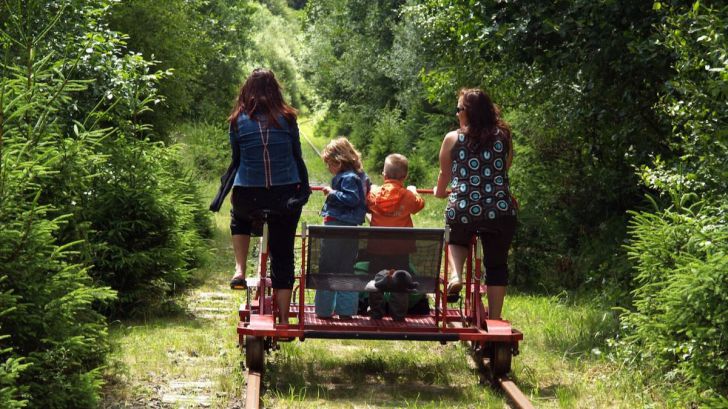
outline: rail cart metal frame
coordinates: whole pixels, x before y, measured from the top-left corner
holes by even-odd
[[[259,278],[247,278],[246,302],[240,306],[237,330],[240,344],[245,349],[245,364],[248,371],[246,407],[258,407],[261,379],[265,370],[265,352],[276,348],[278,343],[298,339],[302,341],[313,338],[387,340],[438,341],[442,343],[459,341],[468,345],[472,356],[484,374],[495,383],[499,383],[508,394],[508,387],[516,387],[506,378],[511,369],[512,356],[517,355],[519,343],[524,336],[507,321],[490,319],[482,298],[488,290],[482,283],[483,274],[479,239],[474,238],[469,251],[465,268],[464,297],[457,305],[447,303],[448,263],[442,260],[447,260],[446,229],[320,226],[303,226],[301,237],[301,274],[296,276],[290,315],[297,322],[286,324],[277,323],[271,279],[267,275],[267,241],[268,225],[264,223],[259,256]],[[366,316],[355,316],[350,320],[331,320],[316,317],[313,304],[307,304],[306,288],[311,289],[309,272],[317,267],[310,254],[313,240],[342,238],[348,236],[397,237],[428,236],[438,241],[434,278],[429,286],[435,302],[434,310],[428,315],[407,316],[404,322],[397,322],[388,317],[374,321]],[[360,282],[352,284],[354,288],[360,288]]]

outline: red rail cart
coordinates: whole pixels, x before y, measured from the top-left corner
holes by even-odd
[[[383,227],[303,225],[301,237],[301,273],[297,277],[291,309],[291,324],[276,323],[276,314],[270,280],[267,276],[267,226],[264,222],[259,259],[259,278],[247,279],[247,298],[239,311],[240,321],[237,328],[240,343],[244,348],[248,377],[246,407],[255,407],[259,404],[260,382],[265,369],[265,351],[276,347],[277,343],[297,339],[301,341],[312,338],[345,339],[431,341],[450,342],[459,341],[467,344],[478,365],[493,379],[505,377],[511,369],[512,356],[517,355],[519,343],[524,335],[512,327],[507,320],[490,320],[482,298],[488,289],[482,283],[482,267],[479,242],[474,238],[466,263],[463,299],[456,303],[447,303],[446,290],[448,280],[447,255],[447,230],[431,228],[391,228]],[[402,321],[395,321],[389,316],[376,320],[364,315],[356,315],[347,320],[318,318],[314,312],[313,297],[310,290],[327,290],[363,292],[376,273],[361,269],[350,272],[325,271],[321,267],[322,248],[329,243],[340,243],[344,241],[356,244],[362,256],[350,262],[355,263],[380,257],[378,253],[404,251],[409,259],[410,273],[418,284],[417,292],[428,293],[431,309],[427,315],[409,315]]]

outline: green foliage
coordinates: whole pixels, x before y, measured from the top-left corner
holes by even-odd
[[[675,54],[675,73],[663,93],[659,107],[671,121],[675,137],[670,148],[680,155],[670,158],[656,157],[653,163],[642,168],[643,181],[660,193],[655,210],[636,213],[630,227],[631,239],[627,247],[635,263],[634,308],[621,315],[627,335],[620,347],[624,357],[654,366],[667,379],[687,379],[692,385],[690,398],[708,405],[725,406],[728,389],[728,344],[722,334],[728,330],[728,264],[726,211],[728,163],[728,112],[725,108],[728,97],[728,63],[724,57],[728,42],[724,28],[728,18],[728,7],[704,7],[698,2],[687,5],[655,3],[656,8],[667,17],[659,29],[661,43]]]
[[[169,297],[190,283],[190,268],[197,265],[202,256],[200,252],[204,245],[201,241],[196,210],[202,207],[195,182],[191,176],[186,176],[180,164],[177,152],[161,145],[119,136],[107,146],[108,161],[100,168],[92,190],[93,194],[84,215],[92,222],[89,240],[93,250],[94,267],[91,274],[119,292],[118,301],[110,312],[113,316],[146,314],[157,311],[170,302]]]
[[[7,293],[10,289],[15,297],[10,307],[0,318],[0,326],[13,335],[2,342],[12,347],[4,350],[11,355],[4,365],[16,384],[9,387],[22,390],[31,407],[94,407],[101,381],[98,371],[108,350],[105,319],[93,309],[93,304],[110,301],[115,294],[107,288],[95,286],[83,266],[66,262],[71,254],[72,245],[60,246],[52,235],[63,221],[59,219],[52,220],[45,218],[50,207],[37,205],[38,187],[27,177],[31,166],[41,172],[48,170],[43,164],[26,160],[22,163],[15,162],[13,157],[21,146],[11,139],[6,141],[3,153],[3,194],[0,198],[0,225],[2,229],[0,240],[0,275],[9,278],[0,282],[0,291]],[[27,364],[26,369],[18,365]]]
[[[594,279],[591,272],[616,279],[613,284],[623,284],[624,265],[602,262],[620,256],[624,229],[607,232],[606,228],[626,223],[625,211],[640,204],[643,195],[633,167],[647,164],[653,154],[669,155],[664,136],[670,130],[652,108],[657,101],[657,92],[670,74],[668,52],[655,46],[653,27],[659,19],[648,4],[622,1],[528,2],[510,3],[487,1],[470,8],[463,2],[432,2],[425,6],[412,6],[406,13],[424,25],[427,34],[424,40],[440,68],[427,73],[428,96],[437,102],[446,90],[465,85],[476,85],[489,89],[495,100],[503,105],[515,131],[517,157],[513,169],[512,184],[522,205],[522,223],[528,233],[520,235],[514,249],[517,254],[525,253],[527,260],[517,266],[517,274],[531,285],[540,284],[550,288],[573,287]],[[593,258],[593,243],[599,242],[607,259]]]
[[[0,396],[7,405],[49,408],[96,407],[101,383],[101,372],[108,350],[106,319],[98,310],[130,313],[167,299],[174,287],[188,283],[188,271],[203,256],[200,232],[209,231],[209,221],[199,200],[196,186],[180,167],[175,149],[150,143],[147,139],[151,130],[141,117],[157,99],[156,84],[166,73],[150,73],[151,64],[136,54],[121,54],[121,35],[109,30],[103,19],[109,6],[105,0],[48,2],[36,1],[4,1],[0,7],[0,261],[0,333],[4,334],[0,340]],[[125,275],[124,262],[129,259],[148,272],[144,277],[137,271],[125,278],[141,281],[121,286],[117,304],[115,292],[105,284],[118,284],[102,273],[112,271]],[[118,252],[108,258],[105,249],[125,248],[117,240],[126,238],[130,253]],[[122,234],[129,225],[141,238]],[[105,222],[122,226],[109,234]],[[125,206],[129,213],[109,207],[115,204]],[[134,185],[129,179],[146,180]]]
[[[209,124],[193,123],[187,123],[177,127],[172,138],[183,146],[181,154],[187,168],[192,169],[204,179],[217,182],[225,170],[230,161],[231,151],[228,134],[222,131],[220,127]]]
[[[728,7],[702,5],[698,2],[682,6],[678,3],[674,5],[665,4],[661,9],[666,15],[666,20],[659,28],[662,44],[677,56],[674,64],[675,74],[668,83],[662,95],[659,107],[663,114],[670,119],[675,136],[671,149],[680,154],[676,159],[657,157],[651,166],[643,168],[643,177],[649,186],[665,192],[675,191],[677,187],[685,191],[708,196],[724,195],[728,190],[728,112],[725,107],[728,100],[728,60],[725,53],[728,48],[728,36],[723,28],[728,22]]]
[[[160,83],[160,94],[165,97],[164,105],[144,117],[153,123],[162,136],[179,122],[186,121],[191,117],[203,119],[218,119],[227,113],[241,76],[240,60],[249,46],[247,36],[251,10],[246,1],[231,2],[223,0],[204,1],[200,0],[191,1],[179,0],[161,2],[152,0],[119,1],[113,8],[110,17],[111,28],[128,35],[126,42],[129,49],[141,53],[145,59],[159,61],[158,69],[162,71],[171,70],[173,74]]]
[[[418,53],[422,48],[419,39],[420,32],[417,25],[408,24],[398,25],[400,1],[327,1],[308,2],[305,29],[306,51],[303,55],[304,72],[320,95],[330,101],[330,107],[324,120],[319,123],[317,133],[332,137],[340,135],[347,136],[363,154],[368,172],[380,173],[385,155],[395,152],[405,154],[411,160],[410,183],[432,184],[425,177],[432,173],[427,164],[432,159],[419,153],[420,146],[425,153],[432,151],[429,144],[422,143],[421,132],[432,129],[424,111],[428,105],[421,96],[423,88],[419,80],[420,68],[418,59],[423,56]],[[446,128],[436,130],[436,138],[441,140]],[[427,140],[433,139],[428,133]]]
[[[0,359],[4,358],[4,362],[0,360],[0,402],[4,402],[4,406],[10,409],[21,408],[27,406],[27,400],[21,398],[21,391],[27,389],[18,384],[17,380],[22,373],[30,364],[24,363],[23,357],[14,357],[12,353],[13,349],[12,347],[0,349]],[[13,312],[18,302],[18,296],[14,295],[12,291],[3,288],[0,292],[0,316],[1,317]],[[10,337],[9,335],[0,335],[0,345]],[[0,284],[7,280],[8,276],[0,276]],[[2,322],[0,317],[0,325]]]
[[[300,23],[298,13],[294,12],[288,8],[283,0],[262,2],[265,6],[252,3],[251,7],[249,31],[252,45],[244,50],[244,59],[241,63],[244,78],[254,69],[260,67],[265,67],[273,70],[279,82],[282,86],[285,100],[293,106],[300,110],[304,110],[317,102],[309,85],[303,80],[298,60],[300,55],[305,52],[297,40],[300,35]]]
[[[381,173],[386,156],[391,153],[398,153],[407,154],[404,147],[407,138],[404,131],[403,122],[401,119],[399,110],[391,110],[385,109],[380,111],[373,126],[370,145],[365,158],[365,162],[368,168],[373,170],[377,170]]]
[[[3,366],[3,391],[11,395],[10,404],[17,406],[23,403],[11,397],[20,390],[30,407],[94,407],[101,382],[98,371],[108,350],[105,319],[92,307],[112,300],[115,292],[92,283],[85,265],[74,263],[79,242],[58,240],[60,229],[74,218],[59,211],[62,206],[54,206],[53,201],[78,197],[91,173],[82,167],[97,163],[101,157],[92,150],[104,135],[104,131],[86,131],[75,126],[75,133],[67,137],[62,133],[63,127],[57,117],[63,106],[71,102],[73,93],[84,89],[84,83],[68,78],[70,62],[54,60],[52,53],[36,60],[36,45],[49,30],[41,31],[40,37],[29,37],[29,32],[16,32],[17,38],[2,30],[3,60],[0,75],[0,243],[0,300],[0,328],[12,335],[3,339],[3,354],[10,355]],[[61,192],[49,195],[48,183],[59,182]],[[10,51],[14,46],[25,50],[26,54]],[[65,172],[68,179],[60,183],[57,178]],[[11,62],[11,55],[23,56]]]
[[[327,0],[308,2],[307,8],[306,31],[308,50],[305,61],[304,70],[321,96],[337,104],[346,101],[356,101],[357,104],[374,108],[383,108],[391,101],[396,91],[387,71],[386,54],[393,42],[392,27],[401,1],[383,0],[372,1],[354,0],[347,1]]]
[[[699,203],[687,208],[673,208],[653,213],[649,212],[635,213],[631,224],[629,254],[636,268],[634,299],[634,311],[626,311],[621,317],[628,334],[621,348],[635,355],[642,363],[663,371],[665,379],[672,379],[677,376],[694,381],[700,394],[707,398],[728,391],[728,341],[721,334],[728,332],[728,224],[726,220],[727,206],[715,207]]]

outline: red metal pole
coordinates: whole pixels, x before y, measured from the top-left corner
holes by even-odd
[[[471,290],[473,271],[473,240],[471,240],[471,244],[468,248],[467,263],[466,275],[465,280],[465,303],[463,313],[467,314],[470,309],[471,299],[470,301]]]
[[[426,194],[434,194],[434,189],[418,189],[420,188],[416,189],[417,193]],[[322,191],[324,187],[325,186],[310,186],[310,189],[313,191]]]
[[[483,317],[481,317],[479,305],[482,303],[480,291],[480,286],[482,274],[482,261],[479,255],[478,244],[479,244],[477,238],[474,243],[475,261],[475,280],[473,292],[472,306],[473,310],[473,315],[476,321],[475,324],[476,327],[480,328]]]
[[[267,221],[265,221],[263,227],[263,234],[261,238],[261,245],[259,257],[259,314],[265,314],[266,294],[266,276],[268,253],[268,236],[267,238],[268,230]]]
[[[440,291],[440,278],[439,273],[435,279],[436,286],[435,289],[435,315],[434,313],[435,321],[435,327],[438,327],[440,322],[439,313],[440,300],[441,296]],[[446,260],[445,261],[445,271],[447,268],[447,255],[445,255]],[[445,247],[445,254],[447,251],[447,247]]]
[[[299,329],[303,330],[304,326],[305,308],[305,302],[304,298],[305,296],[306,274],[306,232],[302,230],[302,240],[301,273],[299,287]],[[302,229],[306,228],[305,223]]]
[[[442,317],[441,322],[442,320],[443,329],[446,325],[447,296],[448,275],[449,257],[449,248],[446,243],[445,248],[445,264],[443,277],[444,283],[443,281],[443,286],[444,290],[442,295],[441,310]],[[438,284],[438,292],[439,290],[439,282]]]

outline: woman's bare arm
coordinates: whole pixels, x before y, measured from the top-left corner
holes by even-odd
[[[451,152],[454,145],[457,139],[457,131],[452,131],[446,135],[441,146],[439,157],[440,169],[436,186],[434,190],[434,195],[437,197],[443,198],[447,196],[447,185],[451,182],[452,172],[451,167],[452,163]]]

